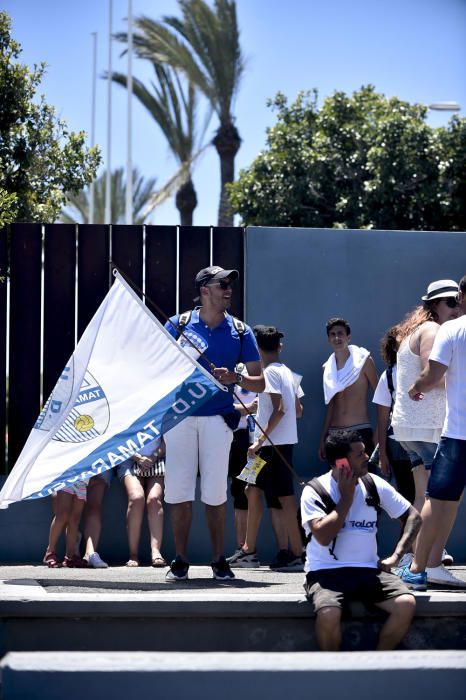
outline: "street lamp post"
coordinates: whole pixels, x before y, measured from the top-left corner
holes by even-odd
[[[443,102],[436,102],[428,105],[428,109],[436,111],[451,111],[453,112],[460,111],[461,107],[457,102],[453,101],[445,101]]]

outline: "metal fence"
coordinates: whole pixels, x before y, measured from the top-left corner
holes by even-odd
[[[162,322],[170,314],[193,308],[194,276],[200,269],[211,264],[238,269],[242,275],[244,267],[244,229],[237,227],[231,228],[156,226],[35,224],[17,224],[0,231],[0,326],[3,330],[0,345],[0,471],[5,474],[14,464],[40,411],[42,402],[47,399],[74,347],[108,290],[112,280],[111,263],[115,265],[139,288],[145,292],[147,305]],[[243,317],[243,289],[241,285],[234,297],[233,314]],[[163,313],[154,311],[149,300],[154,301]]]

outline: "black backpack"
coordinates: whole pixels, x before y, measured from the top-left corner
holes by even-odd
[[[190,322],[193,310],[188,310],[179,315],[175,340],[178,340],[182,333],[185,326],[187,326]],[[244,335],[246,331],[246,326],[244,322],[234,316],[231,316],[235,330],[237,331],[240,341],[240,350],[238,358],[238,362],[241,357],[242,352],[243,342]]]
[[[366,490],[366,504],[376,510],[377,516],[381,513],[380,499],[375,482],[370,473],[360,478],[364,485]],[[321,483],[317,476],[307,483],[318,495],[322,502],[316,502],[324,511],[327,515],[335,509],[336,505],[330,495]],[[337,560],[338,558],[334,552],[337,536],[334,538],[329,550],[330,554]],[[312,532],[305,537],[306,546],[312,538]]]

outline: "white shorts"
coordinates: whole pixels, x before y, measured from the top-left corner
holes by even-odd
[[[229,456],[233,433],[222,417],[216,416],[187,417],[177,426],[167,432],[164,436],[166,447],[165,470],[165,501],[172,504],[194,501],[198,468],[201,476],[201,501],[208,505],[216,506],[225,503],[227,499],[227,483]]]

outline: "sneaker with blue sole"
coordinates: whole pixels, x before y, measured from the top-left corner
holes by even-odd
[[[409,566],[405,566],[394,569],[394,573],[402,580],[409,589],[417,591],[427,591],[427,576],[426,572],[415,573],[411,571]]]
[[[213,574],[213,578],[217,580],[231,580],[235,578],[235,575],[231,569],[229,564],[223,555],[216,561],[211,562],[211,565]]]
[[[167,581],[180,581],[188,579],[189,563],[187,562],[178,555],[171,563],[165,577]]]

